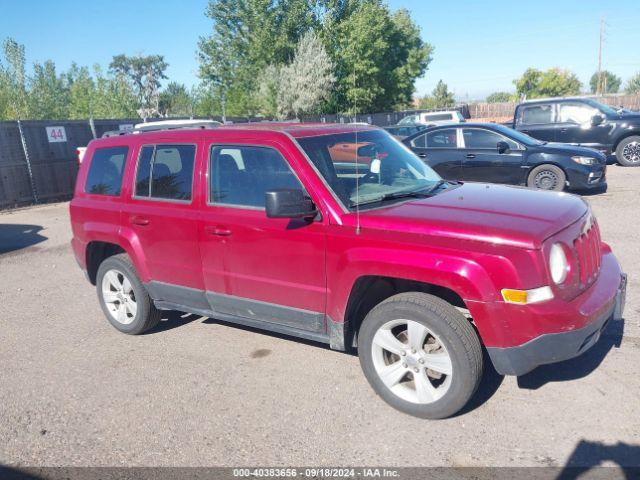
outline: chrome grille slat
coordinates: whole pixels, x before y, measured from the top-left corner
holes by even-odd
[[[583,233],[574,240],[574,246],[577,258],[577,264],[579,271],[579,282],[581,287],[585,287],[593,283],[599,272],[602,260],[601,255],[601,239],[598,224],[594,221],[589,230]]]

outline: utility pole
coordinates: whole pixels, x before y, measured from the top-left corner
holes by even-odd
[[[603,15],[600,20],[599,50],[598,55],[598,78],[596,92],[597,95],[602,95],[603,93],[602,64],[602,54],[603,42],[605,30],[605,21]]]

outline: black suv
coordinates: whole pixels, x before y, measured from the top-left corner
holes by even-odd
[[[608,155],[615,154],[617,161],[623,166],[640,166],[640,112],[631,112],[622,109],[618,110],[589,98],[563,98],[561,99],[543,99],[524,102],[516,107],[513,124],[513,128],[543,141],[574,144],[594,148]]]

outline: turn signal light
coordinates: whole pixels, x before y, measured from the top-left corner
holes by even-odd
[[[518,304],[522,305],[536,303],[552,299],[553,297],[553,293],[550,287],[547,286],[529,290],[503,289],[501,291],[502,297],[506,303]]]

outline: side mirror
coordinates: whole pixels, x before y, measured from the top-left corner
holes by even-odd
[[[303,190],[295,189],[280,189],[266,192],[265,197],[266,215],[270,218],[311,218],[316,216],[317,210],[312,200],[306,194]]]
[[[602,115],[596,114],[591,119],[591,125],[593,126],[597,126],[603,123],[604,121],[604,119]]]
[[[507,142],[503,141],[499,141],[498,143],[497,141],[497,150],[499,154],[503,154],[509,151],[510,149],[509,145]]]

